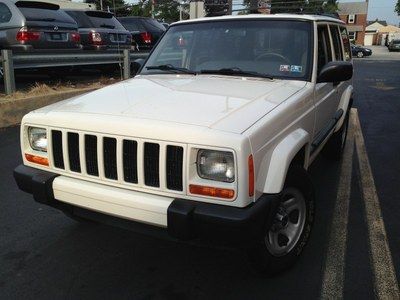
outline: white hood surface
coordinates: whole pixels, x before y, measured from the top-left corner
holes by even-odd
[[[93,92],[48,106],[36,111],[50,114],[54,112],[66,112],[70,113],[107,115],[175,123],[187,125],[200,126],[235,133],[241,133],[281,103],[304,87],[307,83],[299,81],[272,80],[255,78],[232,77],[215,75],[181,75],[170,74],[166,75],[151,75],[141,76],[106,87]]]

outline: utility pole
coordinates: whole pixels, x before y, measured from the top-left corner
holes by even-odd
[[[204,17],[204,1],[198,0],[192,0],[190,3],[190,19],[193,19],[200,18]]]
[[[155,11],[154,13],[155,9],[155,0],[151,0],[151,14],[152,18],[155,18]]]

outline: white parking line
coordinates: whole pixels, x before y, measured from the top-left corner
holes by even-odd
[[[382,217],[381,209],[367,153],[359,119],[358,116],[352,119],[353,125],[355,129],[355,140],[360,171],[361,176],[360,181],[365,205],[365,209],[368,228],[371,256],[371,260],[374,276],[374,286],[375,294],[378,299],[400,299],[400,294],[393,263],[390,251],[384,223]]]
[[[328,246],[326,256],[322,282],[321,295],[321,299],[341,299],[343,296],[343,290],[345,259],[347,240],[347,230],[349,207],[351,188],[352,166],[354,147],[354,126],[349,126],[347,140],[342,161],[337,195],[330,230]],[[354,119],[355,115],[353,110],[349,118]]]
[[[374,290],[376,298],[381,299],[400,299],[399,289],[383,220],[379,201],[363,137],[357,110],[352,108],[350,116],[350,122],[348,138],[341,165],[339,184],[331,226],[322,282],[321,295],[321,299],[338,299],[343,298],[345,257],[347,241],[347,229],[349,210],[349,205],[351,188],[352,162],[354,150],[354,143],[356,146],[357,154],[360,171],[360,185],[364,203],[367,224],[374,284]]]

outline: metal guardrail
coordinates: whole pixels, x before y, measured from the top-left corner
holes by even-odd
[[[0,76],[2,76],[4,81],[4,88],[7,95],[14,93],[16,91],[15,86],[15,81],[14,70],[18,69],[41,68],[48,67],[75,66],[93,65],[116,64],[120,63],[123,68],[123,78],[127,79],[131,77],[130,70],[131,61],[140,58],[146,58],[149,54],[146,52],[132,52],[126,49],[122,53],[116,52],[88,52],[50,53],[26,53],[13,55],[12,50],[1,50],[1,55],[0,60],[2,68],[0,68]]]

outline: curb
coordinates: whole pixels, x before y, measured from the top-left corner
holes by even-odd
[[[30,97],[18,99],[0,100],[0,128],[7,127],[15,125],[20,124],[23,116],[31,111],[51,104],[66,99],[86,93],[96,90],[97,88],[90,87],[92,88],[85,88],[72,90],[68,91]]]

